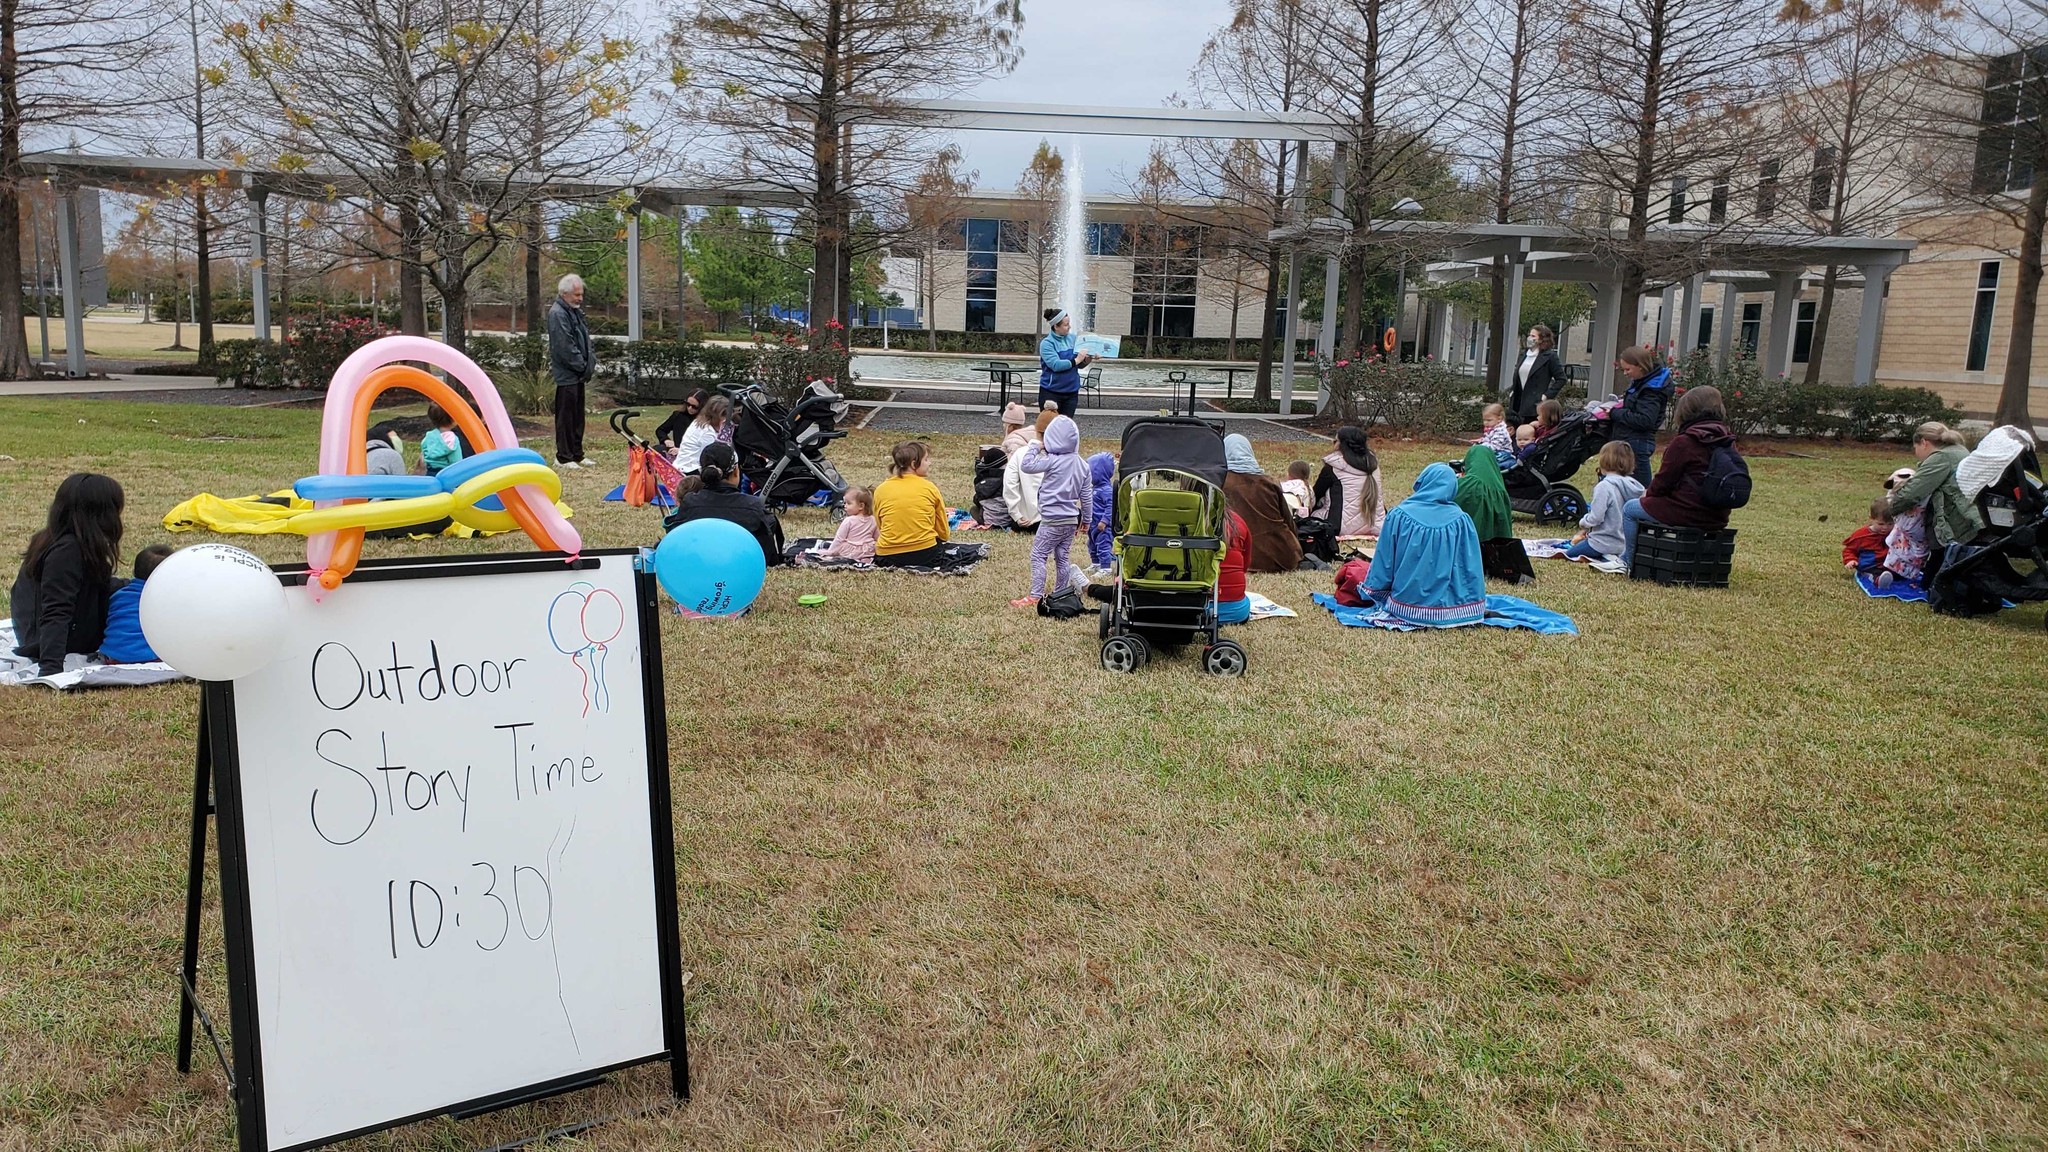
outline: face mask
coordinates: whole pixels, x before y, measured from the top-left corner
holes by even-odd
[[[1538,345],[1538,338],[1534,336],[1528,336],[1525,341],[1526,346],[1531,349],[1535,349]]]

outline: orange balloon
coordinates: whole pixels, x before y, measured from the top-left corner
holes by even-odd
[[[350,423],[353,431],[348,467],[351,475],[364,475],[367,470],[367,429],[375,399],[387,390],[402,389],[412,390],[443,407],[479,453],[497,447],[487,428],[470,404],[444,381],[410,365],[394,364],[378,368],[367,377],[356,396]],[[323,587],[333,591],[359,563],[365,534],[362,528],[338,530],[331,560],[319,579]],[[499,493],[508,513],[530,537],[543,548],[560,550],[522,496],[511,488]],[[361,503],[360,499],[348,499],[344,503]]]

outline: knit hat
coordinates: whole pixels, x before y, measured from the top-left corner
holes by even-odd
[[[1034,421],[1025,406],[1018,402],[1010,402],[1003,411],[1001,421],[1005,426],[1018,427],[1030,424]]]
[[[1901,468],[1894,471],[1884,482],[1884,488],[1889,491],[1913,478],[1915,470],[1911,468]]]

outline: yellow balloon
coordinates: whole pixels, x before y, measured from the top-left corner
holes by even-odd
[[[437,495],[364,502],[302,512],[292,518],[293,530],[309,534],[358,528],[371,531],[412,526],[451,516],[453,501],[447,493]]]

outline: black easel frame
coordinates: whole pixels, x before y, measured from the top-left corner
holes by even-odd
[[[278,1148],[267,1143],[244,820],[232,682],[206,682],[202,686],[195,769],[181,986],[177,1068],[189,1074],[196,1016],[227,1073],[236,1113],[239,1152],[298,1152],[442,1115],[465,1118],[598,1085],[611,1073],[649,1063],[668,1061],[674,1098],[688,1100],[689,1088],[659,607],[655,576],[635,561],[634,587],[639,629],[655,907],[664,1052],[511,1089],[305,1143]],[[599,556],[638,557],[638,550],[592,550],[567,563],[559,554],[530,553],[488,557],[438,557],[374,561],[363,563],[349,579],[360,582],[597,568]],[[231,1041],[227,1054],[197,994],[208,814],[219,826],[221,908],[226,957]],[[278,566],[277,575],[286,586],[302,586],[309,576],[304,566]],[[601,1119],[561,1128],[560,1133],[587,1130]]]

